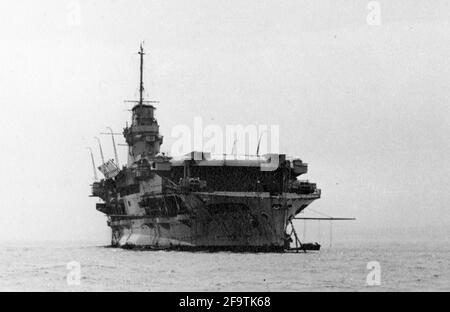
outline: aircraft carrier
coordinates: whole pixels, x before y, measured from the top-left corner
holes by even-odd
[[[320,198],[321,193],[314,183],[300,180],[300,176],[307,173],[308,166],[300,159],[290,158],[283,154],[270,154],[249,156],[244,159],[237,159],[231,155],[215,158],[208,152],[194,151],[177,160],[159,152],[164,138],[159,131],[159,126],[154,114],[154,102],[144,100],[143,73],[144,50],[140,48],[140,95],[132,110],[131,124],[124,128],[123,135],[128,146],[128,165],[119,168],[118,159],[105,161],[98,168],[105,178],[93,182],[91,196],[100,198],[95,208],[107,216],[107,223],[112,232],[111,243],[112,247],[191,250],[196,249],[246,251],[284,251],[290,248],[291,234],[298,241],[291,221],[316,199]]]

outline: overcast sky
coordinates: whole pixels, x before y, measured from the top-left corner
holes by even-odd
[[[359,221],[336,225],[335,229],[348,239],[448,239],[450,232],[450,156],[450,86],[450,1],[380,1],[381,25],[368,25],[368,1],[333,0],[327,1],[167,1],[19,1],[0,2],[0,100],[1,106],[0,203],[0,238],[8,240],[74,239],[110,241],[105,216],[94,209],[97,199],[88,197],[93,176],[87,146],[93,146],[97,162],[100,158],[93,138],[109,126],[119,133],[130,119],[126,99],[135,99],[138,94],[138,46],[144,39],[147,52],[145,71],[146,97],[161,101],[156,112],[164,139],[163,151],[169,151],[172,143],[171,129],[179,124],[193,125],[194,117],[201,116],[205,122],[218,125],[251,124],[280,125],[280,152],[299,156],[310,165],[307,177],[322,189],[322,198],[311,205],[313,209],[334,216],[355,216]],[[105,152],[110,159],[114,156],[109,137],[101,136]],[[119,147],[121,162],[125,163],[126,147]]]

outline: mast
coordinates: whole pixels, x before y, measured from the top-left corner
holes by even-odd
[[[140,110],[142,111],[143,99],[144,86],[143,85],[143,57],[145,53],[144,54],[142,43],[141,43],[140,47],[140,51],[138,52],[140,55],[140,90],[139,88],[140,94],[139,102],[140,106]]]

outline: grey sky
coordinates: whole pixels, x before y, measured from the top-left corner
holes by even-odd
[[[194,117],[201,116],[205,121],[224,126],[228,124],[280,124],[280,151],[298,156],[310,164],[308,178],[319,184],[324,196],[310,207],[335,216],[357,216],[357,223],[335,226],[349,237],[370,239],[375,235],[423,236],[444,239],[449,235],[450,129],[449,87],[450,67],[450,5],[448,1],[380,1],[382,22],[381,26],[369,26],[366,21],[368,1],[54,1],[9,1],[0,3],[0,102],[2,106],[0,137],[3,149],[0,157],[1,239],[84,239],[109,241],[109,233],[105,217],[95,210],[96,199],[89,198],[92,169],[86,146],[92,146],[99,157],[93,137],[110,126],[119,133],[130,118],[127,104],[122,100],[136,98],[138,87],[138,44],[144,39],[147,52],[145,74],[146,93],[150,98],[160,100],[157,115],[165,139],[162,150],[170,150],[172,127],[181,124],[192,125]],[[109,158],[113,157],[110,138],[102,136],[104,149]],[[125,161],[125,147],[119,147],[121,161]],[[79,21],[73,16],[78,4],[80,9]]]

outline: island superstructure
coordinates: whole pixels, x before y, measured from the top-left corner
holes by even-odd
[[[98,167],[105,177],[92,185],[92,196],[100,198],[101,202],[96,204],[96,209],[107,216],[107,223],[112,232],[111,245],[115,247],[132,248],[175,249],[187,250],[198,249],[229,250],[284,251],[289,246],[290,234],[288,230],[294,217],[300,213],[322,194],[313,182],[302,181],[298,178],[307,172],[308,165],[298,158],[290,158],[283,154],[270,154],[251,156],[239,160],[231,155],[215,158],[208,152],[194,151],[177,160],[159,152],[163,141],[155,115],[154,102],[144,100],[143,73],[144,50],[140,47],[140,73],[139,98],[132,109],[131,124],[124,128],[123,135],[128,146],[128,163],[120,169],[112,159]]]

